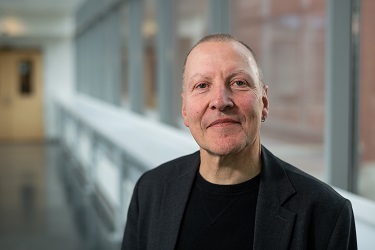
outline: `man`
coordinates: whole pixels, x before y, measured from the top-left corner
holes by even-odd
[[[166,163],[144,174],[136,184],[128,214],[122,249],[318,249],[357,249],[356,234],[353,214],[350,202],[335,192],[332,188],[276,157],[260,144],[260,125],[268,117],[269,105],[267,94],[268,88],[262,81],[261,76],[254,54],[250,48],[229,35],[223,34],[214,34],[204,38],[195,45],[186,58],[183,77],[182,114],[185,124],[200,147],[199,152]]]

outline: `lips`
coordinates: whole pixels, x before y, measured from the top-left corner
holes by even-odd
[[[217,127],[222,126],[233,124],[239,124],[239,122],[233,119],[227,118],[223,118],[225,119],[218,119],[209,124],[210,125],[207,127],[219,126]]]

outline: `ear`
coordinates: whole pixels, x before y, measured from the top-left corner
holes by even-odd
[[[184,125],[187,127],[189,127],[189,123],[188,122],[186,110],[185,101],[184,93],[181,93],[182,103],[182,114]]]
[[[264,85],[262,92],[262,104],[263,102],[262,116],[267,117],[269,113],[269,109],[268,92],[268,86],[266,85]]]

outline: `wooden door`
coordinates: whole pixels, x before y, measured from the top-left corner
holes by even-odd
[[[0,51],[0,141],[18,141],[41,140],[43,137],[43,113],[42,90],[41,55],[38,51]]]

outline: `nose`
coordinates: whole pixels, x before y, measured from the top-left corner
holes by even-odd
[[[217,87],[210,93],[212,93],[212,97],[210,103],[210,109],[222,111],[229,108],[232,108],[234,105],[231,94],[231,91],[225,86],[219,86],[221,87]]]

